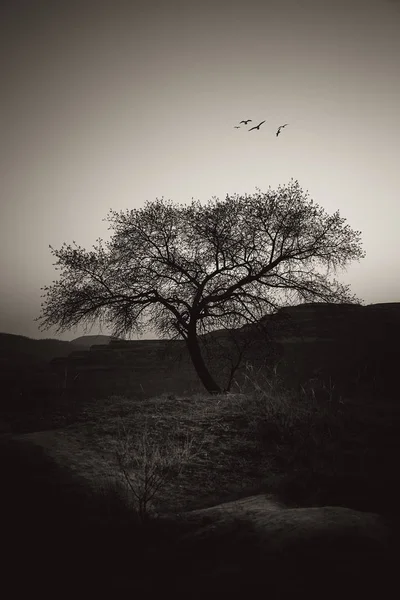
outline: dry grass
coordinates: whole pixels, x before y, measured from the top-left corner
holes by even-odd
[[[137,485],[148,465],[153,465],[162,481],[151,501],[152,510],[159,514],[174,514],[262,491],[273,493],[289,506],[303,506],[336,503],[356,508],[382,511],[389,491],[397,458],[394,453],[400,412],[392,407],[392,415],[376,406],[349,401],[336,394],[334,388],[318,386],[318,381],[312,382],[297,395],[286,389],[276,375],[267,379],[249,368],[243,389],[233,393],[216,397],[205,394],[183,395],[164,394],[147,400],[116,396],[88,403],[82,412],[82,421],[61,430],[27,434],[21,437],[42,446],[57,462],[87,479],[94,490],[108,488],[121,479],[121,444],[124,444],[125,463],[130,458],[129,472]]]

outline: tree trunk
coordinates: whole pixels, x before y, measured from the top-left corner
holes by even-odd
[[[211,394],[220,394],[224,392],[215,381],[206,366],[204,361],[198,341],[196,331],[189,331],[186,341],[188,351],[190,355],[193,365],[200,379],[207,391]]]

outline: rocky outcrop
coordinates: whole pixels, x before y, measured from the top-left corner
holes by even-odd
[[[176,575],[174,594],[183,598],[185,589],[194,591],[193,599],[221,591],[229,598],[256,597],[262,588],[265,597],[281,600],[296,597],[335,599],[339,597],[347,599],[378,596],[383,598],[395,580],[397,555],[395,555],[394,530],[380,515],[360,512],[339,506],[304,508],[285,508],[264,495],[260,495],[185,514],[187,519],[197,521],[198,527],[181,537],[172,558],[180,567],[173,569]]]

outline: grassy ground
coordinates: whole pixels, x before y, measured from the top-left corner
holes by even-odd
[[[400,406],[392,401],[370,402],[367,397],[349,399],[337,397],[332,389],[314,387],[295,395],[284,389],[279,382],[250,377],[245,392],[221,397],[202,395],[176,397],[172,395],[143,400],[126,397],[114,397],[85,404],[76,422],[59,430],[1,437],[0,464],[3,482],[2,503],[3,530],[7,530],[10,562],[9,573],[16,569],[13,587],[24,584],[58,596],[72,592],[79,581],[79,589],[89,595],[106,590],[114,594],[120,585],[122,594],[129,590],[143,597],[158,585],[163,588],[161,573],[168,578],[158,557],[167,556],[171,544],[180,534],[194,526],[178,515],[184,512],[265,491],[288,507],[339,505],[396,518],[399,502],[399,448]],[[142,508],[142,522],[131,508],[139,506],[135,494],[149,501]],[[25,578],[18,576],[18,565],[23,566]],[[144,511],[152,518],[144,523]]]

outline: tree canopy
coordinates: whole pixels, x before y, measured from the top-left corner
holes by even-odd
[[[303,191],[298,182],[291,180],[288,185],[249,195],[229,195],[223,200],[213,198],[204,205],[194,199],[189,205],[178,205],[163,199],[147,202],[144,207],[120,212],[111,210],[107,219],[113,234],[107,244],[100,240],[89,252],[74,243],[50,250],[57,259],[54,267],[61,272],[59,280],[44,288],[40,329],[56,326],[60,332],[83,323],[103,322],[111,327],[113,336],[123,336],[132,332],[141,334],[150,328],[164,338],[178,336],[185,340],[194,367],[206,389],[213,394],[222,391],[211,375],[201,354],[198,336],[218,328],[236,328],[259,319],[285,305],[311,301],[338,302],[358,302],[347,286],[340,284],[334,277],[339,269],[344,269],[350,262],[365,257],[361,245],[361,232],[352,230],[337,211],[330,216]]]

